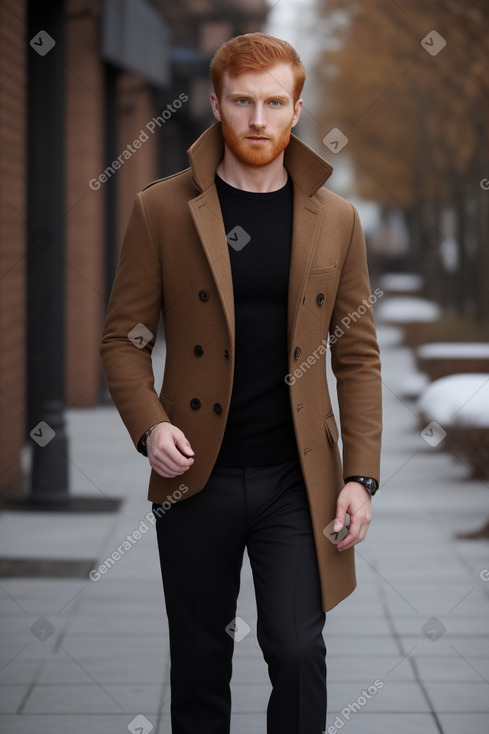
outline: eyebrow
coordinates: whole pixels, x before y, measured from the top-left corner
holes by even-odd
[[[265,99],[269,99],[278,100],[286,102],[292,99],[292,95],[288,95],[281,93],[283,94],[270,94],[265,97]],[[252,98],[254,95],[250,93],[245,93],[233,92],[228,95],[228,98],[231,99]]]

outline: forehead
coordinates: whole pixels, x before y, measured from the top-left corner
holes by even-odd
[[[294,75],[291,66],[285,63],[280,63],[267,70],[259,71],[246,71],[236,76],[232,77],[226,72],[223,78],[223,96],[227,96],[235,94],[240,94],[257,97],[282,96],[286,95],[292,99],[294,91]]]

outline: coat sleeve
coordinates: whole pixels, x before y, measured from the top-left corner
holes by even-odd
[[[141,451],[140,440],[146,430],[157,422],[169,420],[154,388],[154,377],[151,354],[154,346],[163,299],[162,289],[161,266],[145,213],[142,195],[138,194],[136,198],[123,243],[115,278],[108,306],[108,310],[100,348],[107,385],[116,407],[136,447]]]
[[[355,475],[369,476],[380,480],[380,455],[382,420],[382,409],[380,360],[372,307],[379,295],[371,294],[367,266],[365,242],[357,211],[353,208],[353,227],[349,245],[342,269],[330,327],[330,337],[332,368],[336,378],[343,447],[343,463],[344,477]]]

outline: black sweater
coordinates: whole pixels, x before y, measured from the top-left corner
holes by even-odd
[[[236,340],[235,345],[235,371],[230,410],[225,433],[217,464],[232,466],[257,466],[298,460],[296,443],[293,428],[288,388],[284,378],[288,372],[287,349],[287,296],[292,235],[293,187],[290,177],[285,186],[276,191],[264,193],[249,192],[234,188],[216,176],[216,183],[228,242],[234,291]]]

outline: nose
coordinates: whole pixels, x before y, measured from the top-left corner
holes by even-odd
[[[255,103],[252,107],[252,112],[250,120],[250,126],[256,129],[263,129],[267,123],[265,118],[264,107],[262,103]]]

